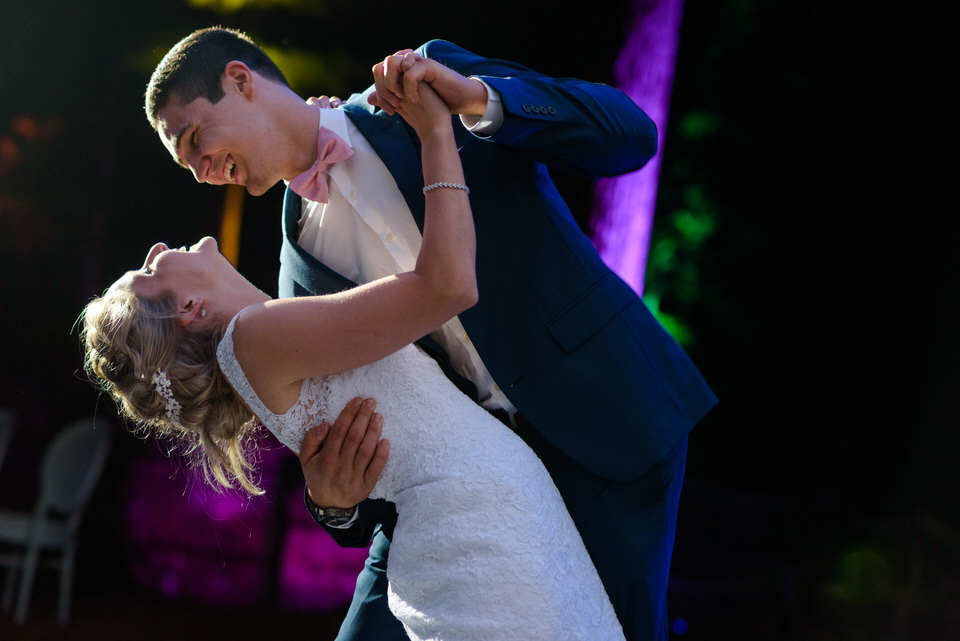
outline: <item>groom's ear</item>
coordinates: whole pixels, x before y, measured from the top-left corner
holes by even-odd
[[[247,100],[251,100],[254,95],[254,75],[251,69],[244,63],[238,60],[234,60],[227,63],[224,70],[223,79],[223,88],[226,93],[238,93]]]

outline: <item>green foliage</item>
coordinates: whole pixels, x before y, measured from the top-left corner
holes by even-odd
[[[858,549],[845,554],[839,561],[836,571],[836,580],[830,583],[827,588],[828,594],[834,598],[866,604],[878,603],[889,598],[891,585],[891,571],[887,558],[877,550],[869,549]]]
[[[652,232],[646,272],[644,301],[664,327],[685,347],[695,343],[695,334],[685,320],[692,317],[695,305],[702,304],[707,295],[701,271],[709,241],[718,230],[720,206],[710,197],[713,175],[702,173],[715,162],[709,151],[724,134],[724,118],[716,108],[696,106],[672,115],[668,146],[661,171],[657,211]],[[744,0],[738,4],[737,12],[748,15],[752,4],[751,0]]]
[[[703,138],[718,131],[722,124],[721,117],[715,112],[704,110],[697,110],[685,115],[680,121],[678,129],[679,133],[685,138],[690,140],[694,140]]]
[[[660,295],[647,290],[644,292],[643,301],[647,307],[664,328],[676,341],[682,345],[689,345],[693,343],[694,335],[690,327],[681,320],[678,316],[663,311],[660,307]]]
[[[702,296],[700,263],[703,246],[718,228],[717,207],[704,193],[703,187],[697,184],[689,184],[683,190],[681,207],[658,216],[652,235],[647,267],[644,300],[650,310],[679,343],[686,346],[693,344],[695,340],[694,333],[682,319],[690,309]]]

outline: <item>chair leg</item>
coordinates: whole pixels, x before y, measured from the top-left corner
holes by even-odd
[[[75,541],[72,540],[67,542],[62,553],[60,573],[59,599],[58,604],[58,620],[61,625],[66,625],[68,621],[75,556]]]
[[[19,567],[15,566],[11,566],[7,571],[4,583],[4,589],[2,599],[2,610],[3,614],[7,614],[12,610],[14,589],[15,584],[19,571]]]
[[[30,595],[34,578],[39,555],[39,544],[33,543],[28,548],[23,563],[20,585],[17,597],[17,604],[14,618],[15,624],[22,625],[25,623]]]

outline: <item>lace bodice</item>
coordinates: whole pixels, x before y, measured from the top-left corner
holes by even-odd
[[[535,454],[513,433],[453,386],[436,363],[414,346],[409,346],[379,361],[344,373],[305,380],[297,402],[284,414],[270,413],[253,390],[233,353],[233,319],[216,354],[223,372],[261,421],[285,446],[298,453],[305,431],[325,420],[333,422],[346,403],[355,396],[374,397],[384,418],[383,435],[391,444],[389,459],[371,496],[395,502],[399,516],[391,543],[388,570],[390,607],[413,639],[497,640],[572,639],[599,641],[623,639],[622,632],[594,568],[553,483]]]

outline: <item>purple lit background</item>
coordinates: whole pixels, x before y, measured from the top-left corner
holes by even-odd
[[[280,480],[285,466],[298,466],[295,457],[268,435],[261,453],[261,484],[267,495],[251,499],[236,493],[220,493],[207,485],[197,471],[185,469],[177,458],[168,458],[159,452],[141,458],[130,468],[124,518],[124,544],[130,575],[140,586],[170,598],[182,598],[222,606],[275,601],[294,609],[331,610],[348,604],[352,596],[355,579],[366,557],[366,549],[340,548],[309,516],[302,505],[302,484],[283,488]]]
[[[641,295],[644,289],[645,270],[654,215],[668,117],[670,93],[672,89],[684,0],[662,0],[658,2],[645,2],[638,0],[633,3],[631,28],[614,68],[616,86],[632,98],[657,124],[659,149],[656,156],[641,170],[624,176],[600,181],[596,190],[595,205],[591,218],[592,237],[605,262]]]

